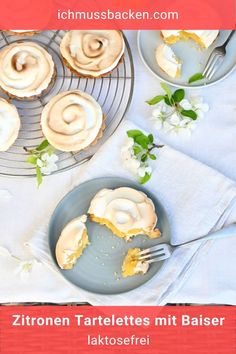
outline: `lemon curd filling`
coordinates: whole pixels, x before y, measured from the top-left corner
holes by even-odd
[[[137,235],[142,235],[142,234],[146,235],[151,238],[157,238],[161,236],[161,233],[159,229],[149,230],[151,231],[144,230],[140,228],[141,229],[131,229],[125,233],[121,231],[117,228],[108,220],[104,218],[99,218],[92,214],[90,214],[90,219],[94,222],[104,225],[108,228],[117,236],[124,239],[129,240],[130,237]]]
[[[219,31],[206,31],[200,30],[202,31],[196,30],[197,31],[191,30],[176,30],[172,31],[161,31],[161,34],[163,39],[165,43],[171,45],[176,43],[177,41],[182,40],[192,40],[198,44],[202,49],[208,48],[214,41],[217,38]]]
[[[163,38],[165,42],[166,43],[171,45],[176,43],[177,41],[182,40],[187,40],[191,39],[198,43],[200,46],[204,48],[205,46],[203,42],[201,40],[197,35],[193,33],[189,33],[184,31],[180,31],[177,36],[173,35],[172,35],[168,37],[163,37]]]
[[[127,254],[124,259],[122,266],[122,273],[123,277],[127,277],[139,274],[145,274],[147,271],[149,267],[148,263],[143,261],[139,261],[137,258],[138,253],[141,251],[140,248],[132,248],[134,249],[129,249]]]

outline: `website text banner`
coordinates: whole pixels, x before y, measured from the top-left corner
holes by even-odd
[[[100,353],[113,354],[119,353],[134,354],[165,354],[169,353],[182,354],[236,354],[236,307],[205,307],[201,306],[191,307],[113,307],[51,306],[21,307],[15,306],[9,307],[1,306],[0,311],[0,354],[23,353],[30,353],[34,354],[43,353],[58,354],[73,353]]]
[[[194,30],[201,29],[235,29],[236,15],[235,0],[148,0],[59,0],[0,0],[0,28],[4,30],[11,29],[35,29],[39,30],[48,29],[190,29]]]

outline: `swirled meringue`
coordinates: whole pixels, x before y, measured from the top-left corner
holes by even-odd
[[[83,215],[70,221],[65,227],[62,231],[60,236],[56,245],[56,258],[59,266],[63,269],[70,269],[73,267],[85,248],[89,243],[87,232],[87,229],[85,223],[87,219],[87,215]]]
[[[18,135],[20,127],[20,119],[17,110],[15,106],[9,103],[4,99],[0,97],[0,151],[4,151],[8,150],[10,146],[14,143]]]
[[[92,96],[79,90],[74,90],[61,93],[55,96],[43,109],[41,117],[41,123],[43,132],[48,141],[56,148],[63,151],[79,151],[86,148],[98,139],[103,129],[103,115],[101,107]]]
[[[46,89],[47,89],[53,78],[55,71],[55,65],[50,54],[45,49],[33,42],[23,41],[25,42],[15,42],[3,48],[0,52],[0,87],[5,91],[12,96],[20,98],[30,98],[41,94]]]
[[[69,67],[81,76],[94,77],[99,77],[111,72],[119,63],[124,53],[125,45],[123,35],[121,31],[113,30],[72,30],[67,32],[62,40],[60,47],[61,53]]]
[[[153,203],[143,192],[127,187],[123,187],[112,190],[113,189],[103,189],[98,192],[92,200],[88,212],[90,216],[91,220],[107,226],[108,228],[112,230],[114,234],[127,240],[134,235],[144,234],[152,238],[160,237],[160,230],[155,228],[157,221],[157,216],[155,212],[155,208]]]

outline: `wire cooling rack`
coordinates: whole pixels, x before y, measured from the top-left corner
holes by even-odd
[[[128,108],[132,98],[134,79],[134,70],[132,57],[128,42],[125,37],[126,49],[123,62],[108,76],[104,78],[94,79],[82,79],[73,74],[63,64],[59,49],[61,41],[66,31],[43,31],[33,37],[14,36],[1,31],[0,38],[0,49],[7,45],[21,40],[34,41],[46,49],[52,56],[56,66],[57,72],[56,80],[51,88],[43,95],[39,98],[31,101],[15,100],[10,101],[17,107],[21,120],[21,128],[18,138],[12,147],[8,151],[0,153],[0,175],[9,176],[20,176],[24,177],[35,176],[35,168],[26,162],[28,156],[23,147],[31,149],[39,145],[44,139],[40,125],[40,118],[42,109],[49,101],[53,97],[60,92],[77,89],[87,92],[95,98],[100,104],[106,117],[106,128],[102,137],[95,146],[90,147],[82,152],[56,152],[59,158],[58,164],[58,169],[55,173],[69,169],[85,162],[91,158],[98,149],[116,129],[123,118]],[[4,98],[10,100],[5,94],[0,94]]]

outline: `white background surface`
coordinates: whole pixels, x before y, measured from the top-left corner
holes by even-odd
[[[192,94],[201,95],[210,106],[210,110],[202,120],[198,122],[197,128],[191,137],[175,136],[168,136],[164,133],[157,134],[164,142],[214,168],[235,181],[236,179],[236,70],[232,75],[219,84],[212,87],[191,91]],[[42,185],[38,191],[35,179],[0,178],[0,189],[6,189],[14,196],[8,201],[0,199],[0,232],[1,236],[0,245],[6,247],[14,254],[21,257],[27,257],[23,243],[31,237],[35,226],[42,222],[42,218],[46,218],[45,212],[55,206],[65,193],[71,182],[72,176],[84,167],[79,167],[73,170],[45,178]],[[149,119],[152,109],[144,102],[161,92],[159,82],[148,70],[141,61],[138,54],[136,39],[137,31],[126,31],[131,48],[135,65],[135,83],[133,99],[126,118],[135,122],[148,131],[154,131]],[[179,291],[172,301],[186,302],[197,301],[197,291],[203,282],[203,278],[196,267],[191,277]],[[219,263],[219,269],[212,269],[208,266],[206,258],[206,270],[205,277],[211,277],[213,272],[220,271],[219,275],[224,283],[223,273],[227,273],[227,268],[223,261]],[[220,293],[218,299],[220,300]]]

